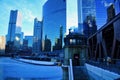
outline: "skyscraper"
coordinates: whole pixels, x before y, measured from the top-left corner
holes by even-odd
[[[27,50],[28,48],[28,40],[24,39],[23,42],[23,50]]]
[[[85,37],[88,38],[89,37],[97,31],[97,27],[95,17],[91,15],[88,15],[84,21],[83,24],[83,32]]]
[[[33,53],[37,54],[41,52],[42,50],[42,22],[40,20],[39,22],[37,18],[35,18],[34,21],[34,27],[33,40]]]
[[[23,47],[22,48],[24,52],[28,52],[28,54],[31,54],[33,49],[32,50],[33,44],[33,36],[25,36],[25,37],[23,41]]]
[[[64,0],[49,0],[44,4],[43,9],[43,38],[46,34],[48,38],[52,41],[52,46],[55,42],[55,41],[56,36],[58,39],[59,35],[59,26],[62,25],[63,27],[63,34],[65,34],[66,30],[66,1]]]
[[[107,9],[107,21],[108,21],[112,20],[115,16],[115,9],[113,4],[111,4]]]
[[[22,47],[23,41],[23,35],[19,33],[16,33],[15,35],[14,46],[18,49]]]
[[[28,47],[32,47],[33,43],[33,36],[25,36],[25,40],[29,41],[28,42]]]
[[[63,26],[60,26],[60,29],[59,38],[56,38],[55,43],[55,45],[53,47],[53,51],[56,50],[62,50],[62,46],[63,38]]]
[[[85,34],[82,32],[84,31],[83,28],[84,30],[83,26],[84,28],[83,23],[84,21],[87,17],[88,16],[90,15],[94,17],[96,16],[96,11],[95,4],[95,0],[78,0],[78,28],[81,34]]]
[[[50,39],[47,38],[47,35],[45,35],[45,39],[43,43],[43,51],[46,52],[51,52],[51,43]]]
[[[22,17],[21,13],[17,10],[11,10],[10,15],[9,24],[7,37],[7,41],[14,41],[15,39],[15,34],[18,33],[20,34],[21,32],[22,18]]]
[[[120,0],[114,0],[114,2],[116,14],[120,13]]]
[[[20,12],[17,10],[11,10],[10,15],[9,24],[8,28],[7,41],[7,49],[6,47],[7,50],[5,51],[9,52],[9,50],[12,50],[13,52],[21,48],[21,47],[23,40],[23,33],[21,31],[22,20],[22,16]],[[11,46],[13,47],[10,47]]]

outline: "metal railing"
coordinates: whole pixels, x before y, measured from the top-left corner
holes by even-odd
[[[68,71],[69,69],[68,73],[69,71],[69,80],[74,80],[73,72],[72,59],[69,59],[69,62],[70,64],[68,68],[69,68]]]
[[[113,72],[120,74],[120,59],[116,59],[106,60],[103,58],[98,58],[98,60],[87,60],[86,62],[92,65],[97,66],[110,71]]]

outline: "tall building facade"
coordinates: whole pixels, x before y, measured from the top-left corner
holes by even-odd
[[[47,35],[45,35],[45,39],[43,43],[43,51],[46,52],[51,52],[51,43],[50,39],[47,38]]]
[[[95,17],[91,16],[93,15],[88,15],[84,21],[83,24],[83,33],[86,38],[88,38],[97,31],[97,27]]]
[[[20,49],[22,47],[23,43],[23,34],[21,33],[16,33],[15,35],[14,46],[18,49]]]
[[[11,10],[10,12],[10,16],[8,28],[7,41],[7,46],[12,46],[14,47],[9,47],[5,48],[9,50],[5,50],[9,52],[10,49],[14,51],[13,52],[20,49],[22,45],[23,41],[23,33],[21,32],[22,20],[22,14],[17,10]]]
[[[0,54],[4,54],[5,50],[6,38],[4,36],[0,36]]]
[[[62,50],[63,38],[63,26],[60,26],[59,37],[60,38],[56,38],[55,43],[55,45],[53,47],[53,51],[56,50]]]
[[[34,20],[34,27],[33,40],[33,53],[37,54],[41,52],[42,50],[42,22],[40,21],[36,18]]]
[[[17,10],[11,10],[10,15],[9,24],[8,28],[7,41],[14,41],[15,40],[15,36],[16,32],[18,34],[22,33],[21,32],[22,18],[22,17],[21,13]]]
[[[97,16],[96,15],[95,1],[96,0],[78,0],[78,27],[79,31],[81,34],[85,34],[84,31],[85,29],[83,24],[87,17],[90,15],[93,17]],[[89,22],[92,22],[90,20],[92,19],[89,19]],[[93,27],[97,27],[95,26],[90,26]],[[88,24],[89,24],[89,23],[88,22]],[[87,28],[87,27],[86,26],[86,28]]]
[[[108,21],[112,20],[115,16],[115,9],[113,4],[111,4],[107,9],[107,21]]]
[[[25,36],[25,40],[29,41],[28,42],[28,47],[32,47],[33,43],[33,36]]]
[[[66,30],[66,0],[48,0],[43,6],[43,31],[44,29],[43,33],[43,37],[45,37],[46,34],[51,41],[52,41],[52,46],[55,42],[55,38],[57,37],[58,39],[59,35],[59,28],[61,24],[63,27],[63,34],[65,34]]]
[[[32,50],[33,44],[33,36],[25,36],[24,40],[23,41],[22,52],[23,50],[24,54],[29,55],[33,54],[32,53],[33,48]]]
[[[114,2],[116,14],[120,13],[120,0],[114,0]]]
[[[23,45],[22,49],[25,50],[29,49],[28,48],[28,40],[24,39],[23,40]]]

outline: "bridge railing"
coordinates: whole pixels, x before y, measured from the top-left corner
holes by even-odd
[[[114,72],[120,74],[120,59],[113,59],[107,60],[106,58],[106,60],[103,58],[99,58],[96,60],[87,60],[86,62],[95,66],[102,67],[100,68],[106,69],[112,72]]]

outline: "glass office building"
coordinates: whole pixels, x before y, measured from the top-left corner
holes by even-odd
[[[28,47],[32,47],[33,43],[33,36],[25,36],[25,40],[29,41],[28,42]]]
[[[116,14],[120,13],[120,0],[114,0],[115,10],[116,10]]]
[[[80,27],[78,27],[81,34],[83,34],[83,23],[84,21],[87,17],[88,16],[90,15],[94,17],[96,16],[96,11],[95,4],[95,0],[78,0],[78,26]]]
[[[9,23],[8,28],[7,41],[7,45],[9,45],[11,44],[9,43],[13,43],[11,45],[14,46],[16,48],[11,47],[15,50],[16,50],[20,48],[21,48],[21,46],[23,43],[23,33],[21,31],[22,21],[22,17],[21,13],[17,10],[11,10],[10,15]]]
[[[15,39],[15,34],[18,33],[16,34],[21,34],[21,30],[22,20],[22,16],[20,12],[17,11],[19,10],[11,10],[10,14],[9,27],[8,28],[7,41],[14,41]]]
[[[38,54],[40,51],[41,53],[42,47],[42,22],[40,21],[36,18],[34,20],[34,27],[33,40],[33,53]]]
[[[53,46],[55,42],[55,39],[60,37],[58,36],[60,35],[59,32],[60,26],[63,26],[63,34],[65,34],[66,30],[66,1],[64,0],[48,0],[43,6],[43,36],[44,38],[46,34],[47,36],[51,41]]]

